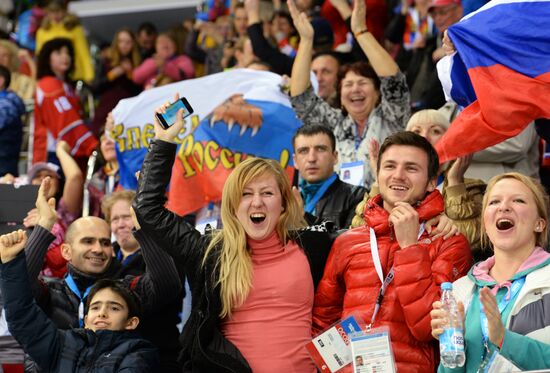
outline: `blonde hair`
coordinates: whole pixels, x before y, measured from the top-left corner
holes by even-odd
[[[122,56],[118,48],[118,36],[124,32],[128,34],[131,38],[133,42],[133,46],[129,56],[133,68],[137,67],[141,62],[141,57],[137,46],[137,42],[135,34],[130,29],[125,27],[117,31],[114,36],[112,42],[110,46],[109,53],[110,62],[112,67],[118,66],[122,60],[124,56]]]
[[[20,61],[18,57],[18,47],[12,42],[8,40],[6,40],[0,39],[0,47],[2,47],[7,50],[10,55],[10,57],[9,66],[5,66],[12,72],[17,71],[20,65]]]
[[[513,179],[518,181],[525,185],[531,192],[533,196],[539,217],[548,223],[548,211],[549,197],[544,188],[539,181],[532,178],[516,172],[510,172],[497,175],[491,178],[488,183],[483,199],[482,206],[482,217],[484,216],[492,188],[500,181],[504,179]],[[546,223],[541,232],[536,232],[536,245],[545,248],[548,242],[548,227]],[[482,247],[489,247],[490,243],[484,224],[482,222],[481,227],[481,239]]]
[[[450,124],[449,120],[440,112],[438,110],[430,109],[425,109],[417,112],[411,116],[406,126],[406,130],[410,131],[413,126],[418,124],[431,123],[440,126],[445,129],[445,131],[449,128]]]
[[[136,192],[132,190],[122,190],[118,191],[114,191],[111,195],[107,196],[102,200],[101,205],[101,210],[104,216],[106,221],[110,224],[111,220],[111,213],[113,205],[117,202],[122,200],[126,201],[131,205],[135,197]]]
[[[293,195],[288,178],[281,166],[274,160],[250,157],[237,166],[229,176],[225,183],[223,190],[221,208],[221,217],[223,229],[217,232],[207,248],[201,265],[205,266],[208,256],[220,248],[216,260],[215,269],[212,274],[219,276],[215,279],[215,286],[220,286],[220,293],[222,308],[219,317],[223,318],[231,316],[232,310],[244,302],[252,286],[252,262],[247,247],[246,234],[242,224],[237,217],[237,211],[245,186],[254,180],[265,175],[272,175],[276,179],[281,195],[283,210],[275,229],[282,243],[286,244],[290,238],[289,231],[304,227],[306,224],[303,215],[303,211]]]
[[[80,25],[80,20],[77,15],[67,12],[66,8],[62,9],[50,9],[50,11],[60,10],[64,10],[66,12],[61,22],[64,28],[65,28],[69,31]],[[42,20],[41,27],[46,30],[49,30],[53,24],[51,18],[46,14]]]

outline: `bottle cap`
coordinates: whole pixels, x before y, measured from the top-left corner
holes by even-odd
[[[445,282],[441,284],[441,289],[444,290],[452,290],[453,288],[452,283],[450,282]]]

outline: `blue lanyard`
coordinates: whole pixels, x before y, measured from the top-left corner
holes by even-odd
[[[359,136],[357,133],[357,125],[355,125],[355,133],[356,131],[355,138],[355,148],[356,152],[358,150],[360,145],[364,139],[366,135],[367,130],[367,126],[365,123],[365,126],[363,130],[362,136]]]
[[[322,197],[327,190],[333,183],[336,179],[338,174],[334,173],[319,187],[319,188],[311,200],[305,205],[304,210],[308,213],[313,214],[313,212],[317,203]]]
[[[525,277],[521,277],[513,282],[510,291],[510,296],[507,298],[505,293],[498,305],[498,309],[500,314],[504,311],[509,304],[511,300],[513,300],[523,286],[525,282]],[[483,344],[486,345],[489,339],[488,336],[488,322],[481,303],[480,304],[480,311],[481,327]]]
[[[72,274],[68,274],[64,279],[70,290],[78,297],[80,301],[78,311],[79,323],[80,327],[84,327],[84,300],[88,295],[92,287],[93,286],[89,286],[85,291],[83,295],[81,295],[79,290],[74,280],[71,275]]]

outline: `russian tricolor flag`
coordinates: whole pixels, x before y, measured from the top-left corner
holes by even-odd
[[[458,23],[450,27],[448,33],[457,51],[454,55],[443,59],[438,66],[439,75],[447,95],[464,108],[436,147],[442,163],[464,155],[478,151],[501,142],[520,133],[532,120],[539,118],[550,118],[550,0],[492,0],[476,12],[465,17]]]

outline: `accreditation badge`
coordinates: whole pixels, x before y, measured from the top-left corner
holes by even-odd
[[[523,371],[520,369],[511,362],[496,351],[491,355],[486,365],[484,372],[489,373],[501,373],[518,372]]]
[[[364,161],[357,161],[355,162],[343,163],[340,167],[340,178],[343,182],[354,185],[359,186],[364,186],[364,177],[365,179],[364,170]]]
[[[350,338],[353,363],[353,373],[396,373],[395,358],[391,346],[389,328],[385,327],[378,327],[359,334],[355,334]]]
[[[352,356],[350,342],[351,336],[357,333],[361,333],[365,328],[365,324],[359,315],[352,315],[337,322],[315,337],[305,347],[321,372],[336,372],[345,367],[350,365],[352,361]]]

